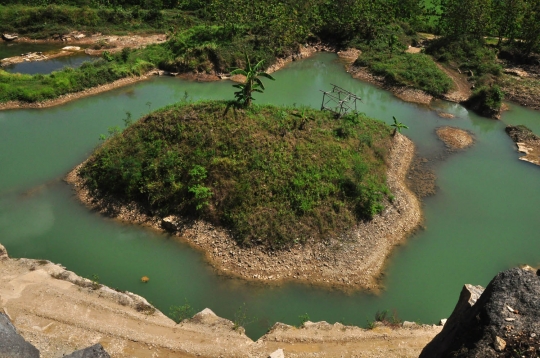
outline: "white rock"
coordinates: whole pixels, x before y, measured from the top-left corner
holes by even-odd
[[[284,354],[283,349],[278,349],[270,354],[268,358],[284,358]]]
[[[447,320],[448,319],[441,319],[439,323],[439,326],[444,326],[446,324]]]
[[[494,347],[496,351],[501,352],[505,350],[506,346],[506,342],[501,338],[497,336],[496,335],[494,342]]]

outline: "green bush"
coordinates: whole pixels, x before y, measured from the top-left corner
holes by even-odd
[[[503,99],[504,99],[504,94],[500,87],[496,85],[491,86],[482,86],[476,89],[471,97],[467,102],[468,105],[481,114],[485,116],[491,117],[495,117],[499,115]]]
[[[193,104],[178,104],[150,114],[126,129],[122,134],[113,136],[96,151],[80,172],[89,187],[97,192],[128,200],[136,200],[160,215],[178,214],[196,217],[230,228],[236,240],[245,245],[260,243],[276,248],[312,238],[317,239],[335,236],[352,227],[360,220],[369,219],[381,211],[386,197],[390,194],[385,183],[386,166],[385,161],[391,130],[386,124],[362,116],[335,120],[330,112],[305,110],[304,115],[314,121],[304,122],[298,118],[298,109],[269,106],[254,106],[244,110],[227,109],[227,102],[204,102]],[[337,129],[347,127],[348,136],[339,135]]]
[[[440,96],[450,90],[453,84],[451,80],[443,71],[439,69],[431,58],[424,54],[413,54],[401,52],[381,51],[372,50],[362,53],[355,63],[356,65],[368,67],[369,71],[377,75],[383,76],[388,84],[411,87],[422,90],[435,96]]]

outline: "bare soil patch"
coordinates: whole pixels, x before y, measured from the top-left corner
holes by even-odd
[[[448,93],[444,95],[444,99],[453,102],[461,103],[469,99],[472,94],[471,85],[464,74],[461,74],[456,71],[438,63],[435,64],[450,77],[454,83],[455,88]]]
[[[379,280],[387,258],[394,246],[400,244],[421,222],[421,212],[418,200],[405,184],[405,177],[414,154],[414,144],[403,135],[396,135],[389,159],[389,170],[387,174],[387,184],[394,196],[393,201],[388,203],[382,214],[375,217],[372,221],[359,223],[356,228],[338,238],[320,242],[308,242],[304,245],[298,244],[287,250],[271,251],[258,247],[239,247],[227,231],[202,221],[191,221],[178,217],[168,217],[166,223],[161,222],[163,218],[147,215],[146,211],[134,203],[115,202],[112,198],[93,198],[84,186],[76,167],[65,179],[73,185],[80,200],[91,208],[121,220],[149,226],[161,230],[163,225],[173,230],[176,237],[204,253],[206,258],[216,269],[218,273],[242,278],[248,280],[276,283],[287,281],[294,281],[336,288],[349,291],[363,289],[377,291],[381,284]]]
[[[441,127],[436,130],[437,136],[442,140],[449,149],[454,150],[461,150],[466,148],[470,146],[474,143],[474,139],[472,135],[467,131],[458,128],[450,127]]]

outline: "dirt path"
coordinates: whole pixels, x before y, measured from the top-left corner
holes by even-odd
[[[472,94],[471,85],[467,80],[466,76],[444,66],[436,62],[436,65],[449,76],[452,80],[454,84],[454,89],[449,93],[444,95],[444,98],[449,101],[459,103],[465,101],[470,98]]]
[[[219,317],[207,310],[198,313],[193,319],[177,324],[158,311],[136,309],[147,302],[143,298],[129,293],[121,293],[104,286],[94,289],[91,282],[47,261],[7,258],[4,248],[0,244],[0,307],[10,318],[21,335],[40,350],[42,358],[58,358],[77,350],[100,342],[112,357],[171,357],[266,357],[278,349],[283,349],[285,357],[417,357],[424,346],[440,331],[442,327],[422,326],[394,329],[383,327],[367,330],[351,326],[344,326],[338,323],[331,325],[325,322],[313,323],[307,322],[302,329],[277,323],[269,333],[254,342],[240,330],[235,330],[233,322]]]

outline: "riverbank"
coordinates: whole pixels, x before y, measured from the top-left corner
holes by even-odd
[[[38,102],[31,103],[19,101],[11,101],[3,103],[0,103],[0,110],[34,108],[46,108],[61,105],[74,100],[97,94],[105,92],[141,81],[148,79],[153,72],[152,71],[145,75],[134,77],[128,77],[120,79],[111,83],[94,87],[78,92],[66,94],[54,99]]]
[[[383,271],[386,260],[395,245],[399,245],[420,223],[422,218],[419,201],[404,183],[407,172],[414,155],[414,144],[407,138],[399,134],[394,138],[393,147],[388,159],[387,185],[394,196],[393,202],[388,202],[381,215],[376,215],[373,220],[359,223],[356,228],[341,237],[323,242],[314,242],[309,240],[303,245],[299,243],[288,249],[274,251],[266,250],[256,246],[249,248],[240,247],[225,230],[201,221],[191,221],[178,217],[163,218],[147,215],[147,211],[134,203],[113,202],[109,199],[92,197],[78,174],[78,167],[68,174],[66,181],[73,185],[79,199],[90,208],[119,220],[152,227],[159,230],[166,228],[173,231],[176,238],[203,252],[209,263],[221,274],[238,277],[248,280],[276,283],[291,281],[330,287],[348,291],[363,289],[378,291],[381,287],[380,277]]]
[[[29,342],[39,349],[43,358],[56,358],[100,342],[111,357],[153,357],[157,356],[178,357],[268,357],[270,353],[282,349],[286,357],[333,357],[343,355],[369,357],[417,357],[423,348],[443,327],[437,326],[408,324],[401,328],[378,326],[371,330],[337,324],[306,322],[299,328],[277,322],[264,336],[255,341],[246,336],[241,328],[236,329],[233,322],[217,316],[207,308],[192,318],[177,324],[156,309],[137,309],[137,307],[150,307],[144,298],[127,292],[120,292],[78,276],[58,265],[45,260],[9,259],[5,250],[0,244],[0,301],[2,310],[7,314],[20,334]]]

